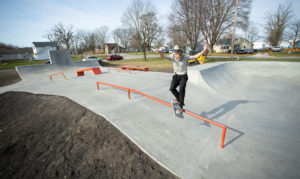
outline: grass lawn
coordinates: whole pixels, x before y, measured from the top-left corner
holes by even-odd
[[[136,59],[122,60],[117,61],[113,61],[107,62],[112,65],[117,67],[124,66],[128,66],[145,67],[149,67],[149,70],[152,71],[158,71],[159,69],[163,69],[172,68],[172,64],[169,60],[163,59],[162,59],[160,57],[156,57],[152,58],[147,58],[147,62],[146,60],[145,62],[143,58]]]
[[[132,55],[143,55],[143,52],[127,52],[129,53],[125,53],[123,54]],[[151,54],[152,55],[157,55],[157,53],[155,52],[146,52],[147,55]]]
[[[105,61],[114,67],[127,66],[148,67],[149,67],[149,70],[154,71],[160,71],[171,72],[172,70],[172,63],[168,60],[164,59],[160,59],[160,57],[154,57],[152,58],[147,58],[147,62],[146,60],[145,62],[143,58],[135,59],[124,60],[114,61],[108,61],[110,62]],[[39,61],[17,60],[19,61],[12,61],[4,62],[0,63],[0,70],[7,69],[14,69],[16,65],[17,66],[30,65],[42,64],[46,62],[46,60],[40,61]],[[252,59],[247,58],[243,59],[239,59],[239,61],[281,61],[296,62],[300,62],[300,55],[298,59],[266,59],[262,58]],[[207,58],[207,63],[221,62],[230,61],[238,61],[237,59],[231,60],[227,58],[209,58],[209,55]],[[81,61],[82,57],[82,55],[72,55],[72,61]],[[96,55],[97,57],[102,58],[104,59],[107,55]]]
[[[230,57],[231,55],[232,54],[224,53],[210,53],[209,52],[208,57],[211,56],[226,56]],[[251,56],[255,54],[234,54],[234,56],[244,57],[247,56]]]
[[[48,60],[36,61],[21,60],[17,60],[15,61],[5,61],[1,63],[0,64],[0,70],[7,69],[14,69],[16,65],[17,66],[32,65],[43,64]]]
[[[156,71],[160,69],[161,68],[172,68],[172,63],[168,60],[163,59],[163,60],[158,57],[154,57],[156,58],[147,58],[147,61],[145,61],[141,58],[142,59],[136,59],[124,60],[108,62],[109,63],[117,67],[124,66],[129,66],[146,67],[150,67],[148,68],[152,71]],[[300,62],[300,58],[298,59],[292,59],[286,60],[282,59],[282,60],[269,59],[265,59],[261,58],[255,59],[246,58],[244,59],[240,59],[239,61],[284,61],[295,62]],[[231,60],[227,58],[209,58],[208,56],[207,61],[207,63],[221,62],[230,61],[238,61],[238,60],[237,59]]]
[[[300,51],[294,51],[290,53],[292,54],[288,54],[288,51],[283,51],[283,50],[279,52],[272,52],[272,54],[276,57],[298,57],[296,56],[300,57]],[[210,56],[228,56],[228,57],[232,54],[224,53],[212,53],[208,54],[208,58]],[[240,57],[251,56],[257,54],[255,53],[253,54],[234,54],[235,58],[236,56]],[[264,51],[260,52],[262,53],[268,53],[268,51],[266,50]]]
[[[81,61],[83,57],[84,59],[85,55],[78,54],[80,55],[72,55],[72,61]],[[107,56],[108,55],[92,55],[90,56],[95,56],[99,58],[105,59]]]
[[[293,57],[298,56],[300,59],[300,51],[294,51],[289,54],[288,55],[288,51],[282,51],[278,52],[272,52],[273,55],[277,57]]]
[[[297,59],[275,59],[269,58],[271,59],[261,58],[245,58],[237,60],[235,57],[233,60],[226,58],[209,58],[209,56],[206,60],[207,63],[221,62],[230,61],[274,61],[291,62],[300,62],[300,57]]]

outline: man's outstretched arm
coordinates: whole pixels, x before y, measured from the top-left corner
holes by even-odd
[[[196,58],[197,59],[201,56],[207,51],[209,50],[209,46],[207,44],[204,49],[200,52],[193,56],[193,58]]]
[[[165,56],[163,52],[159,49],[157,52],[160,56],[161,59],[173,60],[168,56]]]
[[[159,49],[157,52],[160,56],[161,59],[166,59],[166,58],[162,51]]]

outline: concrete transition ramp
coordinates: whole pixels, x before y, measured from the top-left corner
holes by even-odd
[[[225,97],[234,97],[251,96],[256,96],[263,91],[267,91],[272,92],[277,91],[283,92],[287,91],[291,88],[295,89],[295,85],[300,84],[300,63],[286,62],[229,62],[227,63],[218,63],[201,67],[192,67],[189,71],[190,82],[195,85],[200,87],[205,87]]]
[[[71,56],[71,54],[69,50],[57,50],[53,51],[49,51],[50,60],[50,64],[33,65],[27,66],[17,66],[16,69],[21,77],[23,82],[26,81],[36,81],[34,82],[40,81],[49,80],[49,75],[54,73],[61,72],[65,73],[67,77],[75,77],[76,75],[76,70],[83,68],[97,67],[100,64],[96,61],[87,61],[73,62]]]
[[[220,146],[222,130],[218,127],[186,114],[183,119],[173,118],[173,109],[136,93],[132,93],[129,101],[127,97],[127,91],[116,89],[110,86],[101,85],[98,92],[96,85],[97,81],[133,89],[167,102],[174,98],[168,90],[172,76],[168,73],[148,72],[107,72],[106,67],[100,67],[104,73],[100,75],[86,75],[82,77],[76,77],[76,71],[82,68],[100,66],[95,62],[86,63],[80,62],[71,62],[69,51],[55,51],[50,53],[52,64],[44,65],[16,67],[22,78],[21,82],[0,89],[0,93],[10,90],[66,96],[98,114],[102,115],[140,147],[144,151],[166,168],[182,178],[220,178],[247,179],[258,178],[263,179],[300,178],[300,94],[300,63],[282,62],[233,62],[206,64],[188,68],[189,78],[186,91],[185,106],[186,110],[223,125],[228,126],[223,150]],[[49,75],[58,72],[64,72],[68,80],[55,78],[52,83],[49,79]]]

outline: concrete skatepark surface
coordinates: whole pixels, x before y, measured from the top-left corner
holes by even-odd
[[[68,60],[65,62],[55,62],[51,65],[16,67],[22,79],[19,83],[1,88],[1,93],[8,91],[23,91],[42,94],[49,94],[65,96],[86,107],[96,113],[103,116],[126,135],[144,151],[160,164],[181,178],[300,178],[300,156],[300,122],[299,118],[300,90],[300,64],[284,62],[233,62],[206,64],[199,66],[190,67],[188,72],[189,78],[186,93],[186,109],[211,120],[227,126],[227,130],[224,148],[220,148],[222,129],[201,120],[185,114],[183,119],[173,118],[173,109],[140,95],[132,93],[129,101],[126,91],[106,86],[100,85],[100,91],[96,87],[96,82],[99,81],[134,89],[168,102],[173,98],[168,90],[172,74],[155,72],[140,72],[136,71],[131,74],[127,72],[107,72],[107,68],[99,67],[105,73],[101,75],[95,75],[87,71],[83,77],[76,77],[76,70],[88,67],[98,66],[98,63],[75,63]],[[48,75],[63,71],[68,79],[64,80],[62,76],[55,76],[52,83]],[[62,59],[60,55],[54,59]]]

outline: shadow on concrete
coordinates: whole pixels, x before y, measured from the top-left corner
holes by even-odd
[[[237,130],[227,126],[227,130],[230,130],[238,134],[238,135],[229,141],[224,143],[224,148],[225,148],[230,144],[235,141],[239,138],[243,136],[245,133],[241,131]],[[226,142],[226,137],[225,140]]]
[[[239,105],[251,102],[252,101],[244,100],[232,100],[234,101],[230,101],[215,108],[208,112],[205,112],[205,111],[200,114],[200,116],[204,117],[213,121],[213,120],[218,118],[229,112],[235,108]],[[202,125],[206,125],[206,126],[210,127],[210,123],[204,121],[202,124]],[[207,116],[209,115],[214,115],[211,117]]]
[[[258,101],[240,100],[232,100],[234,101],[230,101],[215,108],[208,112],[203,112],[199,115],[213,121],[215,119],[217,119],[227,113],[231,111],[239,105],[244,104],[251,102],[258,102]],[[224,148],[244,135],[245,133],[236,129],[229,127],[225,125],[227,128],[227,130],[230,130],[238,134],[238,135],[226,143],[224,144]],[[204,121],[201,125],[204,125],[208,127],[211,127],[211,124],[207,122]],[[214,115],[211,117],[209,117],[209,115]],[[220,123],[220,124],[224,125],[221,123]]]

